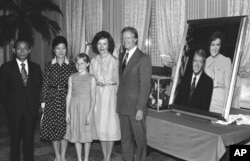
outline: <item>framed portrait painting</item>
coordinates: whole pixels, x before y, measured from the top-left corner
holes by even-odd
[[[237,74],[242,52],[242,47],[244,43],[244,39],[247,21],[247,16],[238,16],[236,17],[228,17],[207,19],[189,20],[187,21],[185,29],[185,36],[184,36],[178,60],[169,101],[169,107],[175,111],[192,115],[213,120],[227,120],[229,115],[232,103],[234,90],[236,82]]]

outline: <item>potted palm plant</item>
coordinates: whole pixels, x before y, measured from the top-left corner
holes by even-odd
[[[40,33],[43,39],[50,41],[54,35],[60,31],[60,28],[57,22],[52,20],[43,14],[44,12],[53,11],[63,15],[61,10],[60,10],[59,6],[54,3],[53,4],[53,0],[0,0],[0,48],[10,44],[18,38],[24,38],[29,41],[34,46],[34,33],[36,32]]]

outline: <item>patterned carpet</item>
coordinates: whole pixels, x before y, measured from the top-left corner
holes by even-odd
[[[7,127],[7,123],[4,110],[0,107],[0,161],[9,161],[9,140]],[[39,136],[39,125],[36,130],[35,137],[35,161],[54,161],[54,155],[52,147],[50,143],[40,141]],[[178,161],[178,159],[172,157],[155,150],[148,147],[148,154],[147,161]],[[102,161],[102,153],[100,143],[96,141],[92,143],[90,154],[90,161]],[[77,159],[74,144],[69,144],[67,150],[66,157],[67,161],[77,161]],[[123,161],[121,155],[121,149],[120,142],[117,142],[114,147],[114,149],[112,155],[112,161]],[[84,153],[83,151],[83,155],[84,157]]]

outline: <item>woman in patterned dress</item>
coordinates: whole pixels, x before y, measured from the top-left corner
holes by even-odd
[[[41,106],[44,112],[44,114],[41,126],[41,136],[40,136],[42,140],[52,141],[52,144],[55,154],[56,161],[65,161],[65,154],[67,145],[67,141],[63,138],[65,134],[66,130],[66,119],[65,121],[66,113],[66,102],[67,88],[68,78],[71,74],[76,72],[76,69],[74,63],[68,60],[66,56],[67,50],[67,41],[63,36],[58,36],[54,38],[52,44],[53,52],[55,56],[53,60],[46,63],[44,69],[44,75],[42,89],[41,98],[41,102],[42,102]]]
[[[117,84],[118,86],[118,61],[112,54],[114,50],[114,41],[110,34],[106,31],[102,31],[97,33],[93,39],[92,44],[93,51],[98,54],[98,55],[91,60],[90,69],[90,73],[94,75],[97,83],[96,92],[96,102],[94,112],[94,116],[97,135],[98,140],[100,140],[104,157],[104,161],[110,161],[112,150],[114,145],[114,141],[120,140],[121,135],[120,132],[120,128],[119,119],[116,110]]]

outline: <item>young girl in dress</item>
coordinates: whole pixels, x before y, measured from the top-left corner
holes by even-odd
[[[78,161],[82,161],[81,153],[82,149],[82,143],[84,143],[85,153],[84,161],[89,161],[89,155],[90,147],[92,140],[92,132],[91,134],[92,129],[93,117],[92,115],[95,103],[95,93],[96,83],[95,78],[88,72],[89,60],[89,56],[83,53],[79,53],[76,57],[75,61],[78,72],[73,74],[69,77],[68,86],[68,92],[66,100],[66,116],[67,128],[66,133],[64,138],[70,142],[75,143],[75,145]]]

